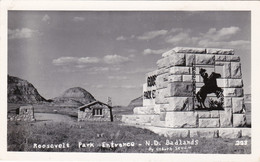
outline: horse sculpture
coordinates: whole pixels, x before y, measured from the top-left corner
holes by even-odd
[[[203,79],[204,84],[198,92],[197,91],[196,97],[199,103],[201,108],[208,108],[205,105],[205,100],[207,96],[207,94],[214,93],[215,93],[218,98],[222,96],[223,94],[222,95],[223,90],[219,87],[218,88],[216,79],[221,77],[222,76],[218,73],[212,72],[210,76],[208,78],[208,74],[207,74],[205,69],[201,68],[199,72]]]

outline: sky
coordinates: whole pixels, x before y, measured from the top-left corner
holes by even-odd
[[[73,87],[81,87],[85,89],[89,92],[98,100],[106,102],[108,97],[112,98],[113,105],[127,105],[133,99],[142,95],[142,84],[145,83],[145,74],[156,69],[156,61],[162,57],[161,54],[177,46],[192,47],[229,48],[233,48],[235,52],[241,59],[244,88],[245,93],[251,93],[251,19],[250,12],[244,11],[130,11],[8,11],[8,74],[14,76],[24,79],[33,84],[44,98],[49,99],[59,96],[66,90]]]

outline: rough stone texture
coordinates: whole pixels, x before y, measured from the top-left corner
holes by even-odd
[[[232,106],[232,102],[231,97],[224,97],[224,101],[223,106],[225,108],[230,108]]]
[[[240,57],[238,56],[233,55],[229,56],[226,56],[226,61],[232,61],[239,62],[240,61]]]
[[[197,113],[199,118],[210,118],[211,116],[211,112],[209,111],[198,111]]]
[[[141,114],[139,115],[144,114],[150,114],[150,115],[154,114],[154,108],[152,107],[135,107],[133,110],[134,114]]]
[[[182,75],[171,75],[169,76],[168,77],[168,81],[171,82],[181,82],[182,80]]]
[[[225,87],[229,87],[228,83],[228,79],[217,79],[217,83],[218,87],[222,87],[221,88]]]
[[[163,88],[165,89],[160,89],[156,90],[156,94],[155,103],[158,104],[164,104],[168,103],[168,99],[165,97],[169,96],[169,92],[168,92],[167,88]]]
[[[220,126],[220,124],[219,119],[215,118],[205,118],[203,119],[199,119],[199,127],[204,128],[215,128]]]
[[[220,117],[220,127],[232,127],[232,109],[230,108],[225,108],[224,111],[219,111]]]
[[[226,55],[215,55],[215,61],[226,61]]]
[[[154,113],[156,114],[160,114],[160,104],[154,104]]]
[[[206,53],[206,49],[204,48],[197,48],[183,47],[175,47],[173,50],[177,53],[194,53],[201,54]]]
[[[251,137],[251,128],[243,128],[241,129],[242,131],[242,137]]]
[[[228,84],[230,88],[242,88],[243,87],[243,83],[242,79],[228,79]]]
[[[219,118],[220,117],[219,112],[218,110],[214,110],[212,111],[211,112],[211,118]]]
[[[242,97],[238,97],[240,98],[232,98],[232,103],[233,113],[243,113],[244,109],[244,98]]]
[[[241,88],[223,88],[223,95],[227,97],[239,97],[243,96],[243,89]]]
[[[164,135],[166,135],[164,136],[170,138],[174,137],[181,138],[185,138],[189,137],[189,130],[184,130],[186,129],[182,130],[174,130],[168,129],[170,130],[165,131]]]
[[[169,103],[169,107],[168,107],[167,111],[187,111],[192,110],[193,105],[192,100],[192,98],[190,97],[169,97],[168,99]]]
[[[186,54],[186,66],[192,66],[193,63],[195,63],[195,55],[193,54]]]
[[[165,57],[165,58],[160,59],[156,62],[158,69],[164,68],[168,66],[169,66],[169,60],[170,62],[169,57]]]
[[[190,130],[190,138],[195,138],[199,137],[204,138],[218,138],[218,130],[216,129],[207,128],[206,130],[204,129],[202,129]]]
[[[192,95],[192,85],[191,83],[177,82],[173,82],[175,83],[170,83],[168,84],[168,88],[167,88],[169,92],[169,96],[173,96],[186,97],[191,97]]]
[[[167,112],[166,115],[165,120],[165,124],[167,127],[182,128],[193,128],[197,127],[197,113],[195,112]]]
[[[170,70],[170,74],[190,74],[191,71],[189,67],[171,67]]]
[[[199,65],[213,65],[215,63],[215,59],[214,55],[207,55],[209,54],[205,55],[201,55],[199,54],[195,56],[196,58],[196,64]]]
[[[207,48],[206,51],[208,54],[213,54],[228,55],[234,55],[234,50],[232,49],[219,49],[211,48]]]
[[[151,122],[154,117],[154,115],[123,115],[122,118],[122,122],[129,123],[137,124],[146,123],[151,123]]]
[[[233,114],[233,127],[244,127],[246,124],[246,115],[244,114]]]
[[[157,65],[159,69],[162,68],[172,66],[185,66],[186,58],[185,60],[185,55],[183,54],[173,54],[175,55],[170,55],[167,57],[165,57],[157,61]]]
[[[239,62],[231,62],[231,77],[234,78],[242,78],[241,67],[241,63]]]
[[[9,115],[8,113],[8,120],[13,121],[27,121],[25,122],[35,121],[34,114],[34,107],[32,106],[22,106],[16,110],[19,113],[15,115]]]
[[[192,75],[183,75],[183,82],[192,82]]]
[[[162,57],[167,57],[171,55],[172,55],[177,53],[172,49],[162,54]]]
[[[155,81],[156,83],[156,88],[159,89],[166,88],[168,83],[168,75],[166,72],[165,74],[159,75],[157,76]]]
[[[242,137],[242,131],[239,129],[219,129],[219,137],[224,138],[229,138],[234,139]]]
[[[216,73],[220,73],[221,74],[221,78],[230,78],[231,76],[231,70],[230,72],[231,67],[231,63],[229,62],[223,62],[221,66],[215,66],[215,71]]]
[[[157,70],[157,75],[159,75],[164,74],[169,72],[169,68],[162,68]]]

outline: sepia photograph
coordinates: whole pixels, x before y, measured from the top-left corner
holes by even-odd
[[[11,9],[7,11],[6,31],[7,51],[7,65],[6,124],[6,153],[90,153],[123,154],[134,153],[142,155],[196,154],[205,155],[209,154],[220,155],[252,155],[251,127],[257,128],[251,117],[252,49],[252,12],[248,10],[126,10],[29,10]]]

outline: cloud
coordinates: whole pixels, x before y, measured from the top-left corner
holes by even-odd
[[[58,66],[63,65],[69,65],[78,64],[78,66],[75,66],[80,68],[84,67],[83,64],[96,63],[100,62],[100,60],[98,58],[94,57],[80,57],[82,58],[74,57],[61,57],[53,60],[53,64]]]
[[[30,38],[40,36],[43,34],[41,33],[37,30],[35,30],[27,28],[23,28],[21,29],[17,29],[11,30],[13,29],[8,29],[8,39],[17,39]]]
[[[198,33],[193,32],[189,29],[174,28],[169,31],[169,36],[168,34],[165,38],[165,42],[175,45],[186,45],[190,46],[211,47],[232,48],[244,47],[242,48],[248,48],[250,44],[250,41],[244,40],[235,40],[231,38],[237,34],[238,34],[241,29],[238,27],[232,26],[230,27],[224,27],[218,30],[216,28],[212,28],[208,29],[205,33],[201,33],[197,34]],[[146,53],[153,52],[148,50],[147,50]]]
[[[127,38],[123,36],[120,36],[115,39],[118,41],[123,41],[127,39]]]
[[[118,55],[114,54],[116,55],[108,55],[104,56],[104,57],[103,59],[106,64],[120,64],[129,62],[131,60],[127,57],[126,57]]]
[[[85,18],[83,17],[75,17],[74,16],[73,21],[77,22],[81,22],[85,21]]]
[[[151,50],[153,49],[145,49],[143,52],[144,55],[157,54],[161,54],[167,51],[167,49]]]
[[[125,76],[108,76],[108,79],[115,80],[126,80],[128,78]]]
[[[146,73],[156,70],[156,68],[141,68],[143,69],[137,68],[139,69],[137,69],[132,70],[131,68],[131,71],[126,71],[123,73],[130,74],[135,74],[142,73]]]
[[[150,40],[156,38],[156,37],[166,35],[168,31],[166,30],[155,30],[157,31],[152,31],[144,33],[142,36],[138,36],[137,39],[142,40]]]
[[[45,22],[49,22],[50,18],[46,13],[42,18],[41,20]]]

